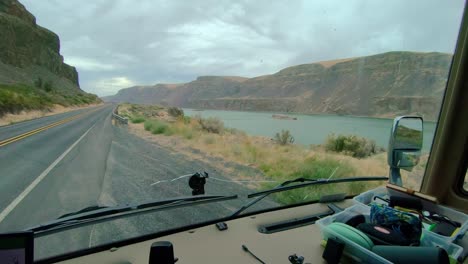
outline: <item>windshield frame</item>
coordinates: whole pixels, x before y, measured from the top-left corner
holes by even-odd
[[[421,193],[435,197],[440,201],[444,201],[445,204],[463,211],[468,212],[464,205],[468,202],[468,192],[462,188],[466,172],[466,162],[468,159],[466,151],[467,137],[468,128],[466,124],[468,113],[468,109],[466,105],[467,92],[466,88],[468,81],[466,73],[468,68],[468,15],[466,3],[465,3],[456,44],[443,97],[438,119],[436,123],[436,128],[432,143],[428,161],[424,173],[420,189]],[[440,180],[439,175],[444,175],[444,180]]]

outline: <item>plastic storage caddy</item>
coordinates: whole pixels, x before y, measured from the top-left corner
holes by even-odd
[[[444,206],[433,203],[425,200],[421,200],[423,205],[424,210],[437,213],[444,215],[448,217],[452,220],[456,221],[462,224],[460,228],[456,233],[449,237],[438,234],[427,230],[423,230],[423,234],[429,234],[439,238],[438,241],[443,240],[447,242],[453,242],[458,239],[463,237],[468,229],[468,215],[449,208]],[[388,198],[389,193],[396,196],[407,197],[415,198],[415,197],[405,193],[389,189],[385,187],[381,187],[362,193],[359,195],[354,197],[353,199],[356,204],[361,204],[366,206],[374,201],[374,197],[377,196],[384,198]]]
[[[357,204],[348,208],[341,212],[324,218],[317,221],[316,223],[319,227],[321,231],[323,239],[326,240],[331,237],[336,239],[339,241],[345,243],[344,254],[358,262],[363,263],[393,263],[368,250],[354,242],[331,230],[326,227],[334,222],[343,222],[352,217],[353,216],[361,214],[365,216],[367,221],[369,220],[370,208],[363,205]]]
[[[365,263],[393,263],[380,256],[335,232],[325,227],[335,222],[344,222],[354,216],[359,215],[364,215],[367,223],[369,221],[370,207],[362,204],[356,204],[339,213],[321,219],[316,222],[320,229],[323,237],[326,240],[331,237],[337,239],[345,244],[344,252],[346,256],[350,257],[358,262]],[[451,259],[457,259],[463,253],[463,248],[455,244],[450,242],[445,239],[441,239],[440,236],[431,232],[423,233],[421,240],[421,246],[440,247],[446,250]]]

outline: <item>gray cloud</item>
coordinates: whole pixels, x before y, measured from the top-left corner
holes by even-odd
[[[435,0],[391,1],[384,0],[366,1],[362,0],[340,1],[229,1],[213,0],[201,1],[107,0],[85,1],[72,0],[62,1],[47,1],[21,0],[23,4],[36,16],[38,24],[50,29],[60,35],[62,53],[69,64],[76,66],[79,72],[81,85],[84,90],[102,95],[112,94],[121,88],[139,84],[153,84],[159,82],[183,82],[192,80],[200,75],[239,75],[249,77],[272,73],[291,65],[331,59],[361,56],[396,50],[453,52],[464,5],[464,0],[442,1]]]

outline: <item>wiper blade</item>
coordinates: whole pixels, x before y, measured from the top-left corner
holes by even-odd
[[[99,206],[95,205],[97,206],[90,206],[75,212],[65,214],[59,217],[58,219],[64,218],[70,216],[79,214],[91,211],[95,211],[99,209],[109,208],[107,207],[109,206]]]
[[[180,207],[191,205],[229,200],[238,198],[237,195],[228,196],[212,195],[206,195],[204,196],[193,196],[157,201],[153,201],[142,203],[129,205],[106,207],[94,206],[95,210],[89,209],[94,207],[89,207],[76,212],[64,215],[57,219],[38,226],[27,229],[27,231],[33,231],[36,237],[43,236],[69,229],[95,224],[113,219],[121,218],[130,215],[145,214],[151,212]]]
[[[368,181],[379,181],[388,180],[388,177],[382,176],[377,176],[373,177],[357,177],[337,179],[319,179],[297,178],[292,180],[288,180],[278,185],[272,189],[264,191],[253,193],[246,196],[249,198],[258,197],[258,198],[246,204],[240,208],[235,212],[228,217],[230,218],[235,217],[245,210],[252,206],[272,193],[280,192],[293,189],[306,187],[308,186],[322,184],[340,183],[343,182]],[[287,185],[298,182],[303,182],[290,186]]]
[[[230,218],[234,217],[238,215],[242,212],[248,208],[252,206],[270,194],[266,194],[262,196],[257,198],[257,199],[250,202],[244,205],[228,217]],[[292,180],[288,180],[283,182],[275,187],[276,188],[283,186],[285,186],[292,183],[299,182],[314,182],[318,180],[314,179],[311,179],[300,177],[302,178],[297,178]]]
[[[310,181],[311,182],[302,183],[290,186],[281,186],[268,190],[254,193],[247,195],[249,196],[246,197],[251,198],[268,194],[285,191],[315,185],[326,184],[337,183],[350,182],[373,181],[381,181],[388,180],[389,178],[385,176],[374,176],[372,177],[355,177],[336,179],[322,179]]]

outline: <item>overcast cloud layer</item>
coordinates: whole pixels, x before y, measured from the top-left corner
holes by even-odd
[[[366,55],[398,50],[421,51],[435,51],[453,53],[464,4],[464,0],[425,0],[325,1],[233,1],[211,0],[204,1],[102,0],[87,1],[79,0],[19,0],[36,16],[38,24],[56,32],[61,38],[61,51],[67,63],[77,67],[82,89],[102,96],[113,94],[122,88],[140,84],[154,84],[160,82],[184,82],[192,80],[201,75],[235,75],[251,77],[275,72],[287,66],[318,61]]]

